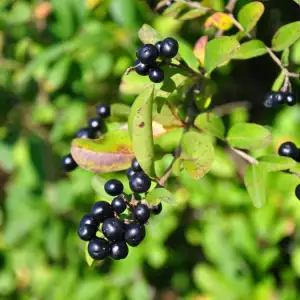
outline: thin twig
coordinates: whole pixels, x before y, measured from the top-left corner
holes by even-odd
[[[232,13],[236,5],[237,1],[238,0],[229,0],[229,1],[225,9],[229,12]]]
[[[258,161],[256,159],[245,152],[234,148],[232,147],[230,147],[230,149],[241,157],[245,160],[251,164],[258,164]]]

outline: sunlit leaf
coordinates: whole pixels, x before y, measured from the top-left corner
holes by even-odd
[[[267,51],[266,47],[262,41],[258,40],[253,40],[251,41],[246,42],[242,44],[241,43],[240,49],[234,54],[232,58],[235,59],[249,59],[255,57],[257,57],[263,55],[267,53]]]
[[[146,199],[149,204],[152,205],[157,205],[162,202],[166,202],[172,204],[176,202],[175,198],[171,192],[164,188],[156,188],[150,192],[146,195]]]
[[[199,61],[201,66],[204,67],[204,63],[205,53],[206,45],[208,41],[208,36],[203,36],[199,38],[194,47],[194,48],[193,52],[195,56]]]
[[[264,6],[261,2],[255,1],[246,5],[239,11],[238,16],[238,20],[246,32],[249,32],[254,28],[264,12]]]
[[[141,41],[145,44],[154,44],[163,39],[162,38],[162,37],[157,31],[147,24],[144,24],[140,29],[138,33],[138,35]]]
[[[267,156],[260,157],[259,160],[259,164],[264,167],[265,171],[269,172],[273,172],[287,170],[297,165],[297,162],[292,159],[293,158],[279,156],[277,155],[265,155]]]
[[[201,17],[202,16],[207,13],[208,10],[205,8],[195,8],[197,9],[193,9],[185,13],[179,17],[179,20],[185,21],[183,20],[189,20]]]
[[[215,13],[207,19],[204,25],[205,28],[209,28],[212,26],[214,26],[221,30],[225,31],[230,29],[233,25],[233,21],[231,17],[228,14],[220,12],[217,12]]]

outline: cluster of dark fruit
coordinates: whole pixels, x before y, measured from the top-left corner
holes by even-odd
[[[265,99],[264,106],[267,108],[272,108],[276,106],[278,104],[287,104],[288,106],[292,106],[296,104],[296,94],[291,92],[280,92],[282,91],[276,92],[272,91],[267,94]]]
[[[88,246],[88,252],[91,257],[96,260],[100,260],[110,256],[113,260],[118,260],[126,258],[128,254],[128,245],[134,247],[138,246],[143,240],[145,236],[145,228],[144,224],[148,221],[151,213],[157,215],[162,211],[162,205],[152,206],[151,209],[147,205],[140,202],[134,204],[128,199],[131,198],[123,193],[123,185],[118,179],[111,179],[105,183],[104,188],[108,195],[115,197],[110,204],[105,201],[96,202],[92,207],[89,215],[85,215],[81,220],[78,230],[78,234],[81,239],[85,241],[89,241]],[[151,180],[142,170],[136,159],[133,159],[131,167],[127,171],[127,176],[129,180],[129,184],[136,200],[142,198],[136,194],[145,193],[149,190],[151,184]],[[122,215],[127,209],[130,213],[129,217],[124,220],[124,215]],[[101,231],[104,237],[98,237],[96,232]]]
[[[154,45],[150,44],[146,44],[142,46],[138,49],[136,53],[137,59],[135,63],[135,71],[140,75],[144,76],[148,75],[150,80],[155,83],[163,82],[164,78],[164,72],[158,65],[156,61],[159,57],[164,61],[173,58],[177,55],[179,46],[177,41],[173,38],[169,37],[161,41],[158,42]]]
[[[110,106],[106,104],[99,104],[101,105],[97,105],[96,110],[97,116],[89,119],[88,122],[88,127],[82,128],[76,133],[75,137],[78,138],[84,138],[93,139],[99,137],[100,137],[102,128],[102,119],[104,119],[110,116]],[[77,164],[73,158],[71,154],[66,154],[62,159],[62,166],[65,171],[68,172],[72,171],[77,168]]]
[[[300,162],[300,149],[292,142],[286,142],[282,144],[281,145],[278,150],[278,154],[281,156],[289,157],[298,162]],[[296,187],[295,192],[295,194],[298,199],[300,200],[300,184]]]

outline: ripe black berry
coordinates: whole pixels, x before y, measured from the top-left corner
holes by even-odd
[[[135,157],[132,161],[131,166],[133,171],[138,172],[142,171],[142,169],[140,165],[139,164],[139,163]]]
[[[84,225],[80,225],[77,232],[79,237],[83,240],[85,241],[89,241],[96,236],[97,228],[97,227],[91,225],[87,225],[88,224]]]
[[[93,139],[95,137],[94,134],[93,130],[90,128],[83,128],[79,130],[76,134],[76,138],[84,138]]]
[[[145,76],[149,74],[150,66],[151,65],[144,64],[139,61],[141,60],[136,60],[135,65],[135,69],[136,73],[140,75]]]
[[[161,44],[160,51],[160,55],[163,57],[168,58],[172,58],[176,56],[178,52],[179,46],[177,41],[173,38],[169,37],[169,38],[164,39]]]
[[[161,43],[163,42],[160,41],[156,43],[155,46],[157,49],[160,55]]]
[[[126,203],[123,198],[119,197],[115,197],[117,198],[114,198],[111,204],[112,207],[114,211],[118,214],[119,214],[123,213],[126,209]]]
[[[276,103],[280,104],[284,104],[285,100],[284,93],[280,92],[276,92],[275,94],[274,92],[274,99]]]
[[[80,222],[80,226],[85,225],[90,225],[95,227],[99,227],[98,226],[99,223],[90,215],[84,215],[81,220]]]
[[[111,113],[110,108],[111,107],[107,104],[100,104],[96,106],[96,109],[97,115],[103,118],[105,118],[109,117]]]
[[[134,247],[140,244],[144,238],[146,233],[145,234],[145,229],[144,225],[136,223],[131,223],[126,226],[125,235],[125,240],[129,245]]]
[[[62,166],[65,171],[68,172],[72,171],[77,168],[78,165],[77,164],[73,158],[71,154],[67,154],[69,155],[65,155],[62,159]]]
[[[164,79],[164,72],[161,68],[157,67],[154,67],[150,69],[149,74],[149,78],[152,82],[157,83],[159,83],[163,81]]]
[[[130,179],[135,173],[133,169],[131,168],[130,168],[126,170],[126,174],[128,179]]]
[[[105,220],[114,216],[113,210],[111,206],[108,202],[104,201],[98,201],[92,206],[91,211],[91,215],[94,220],[99,223],[102,222],[106,221]]]
[[[123,240],[124,236],[124,223],[120,220],[116,218],[111,218],[104,221],[102,227],[102,231],[105,237],[106,237],[110,240],[116,242],[114,241],[119,241]]]
[[[129,184],[132,191],[138,193],[144,193],[148,191],[151,185],[151,181],[149,177],[144,173],[142,172],[137,172],[139,173],[135,173],[130,179]]]
[[[102,238],[95,238],[90,241],[88,245],[88,252],[90,256],[94,259],[99,260],[103,259],[108,256],[110,251],[110,247],[109,242]]]
[[[93,117],[95,118],[90,118],[88,122],[89,128],[91,128],[94,132],[97,131],[101,130],[101,122],[99,118],[97,117]]]
[[[278,150],[278,154],[281,156],[284,156],[292,158],[296,160],[298,157],[298,150],[295,144],[291,142],[286,142],[282,144],[281,144]]]
[[[160,202],[158,205],[154,206],[151,207],[151,212],[155,215],[157,215],[161,213],[162,209],[162,205]]]
[[[287,105],[291,106],[295,105],[297,101],[296,102],[296,97],[295,93],[286,93],[285,96],[285,101]]]
[[[295,194],[296,196],[300,201],[300,184],[298,185],[297,186],[295,190]]]
[[[142,63],[147,64],[149,65],[154,64],[159,55],[157,48],[154,45],[150,44],[146,44],[139,48],[139,49],[137,53],[137,57]]]
[[[120,195],[123,191],[123,187],[124,189],[122,182],[116,179],[112,179],[108,181],[105,184],[104,188],[107,194],[112,195],[110,196],[115,196]]]
[[[267,108],[272,108],[277,104],[275,100],[275,93],[273,92],[269,92],[266,96],[265,98],[264,105]]]
[[[110,257],[115,260],[125,259],[127,257],[128,253],[128,247],[126,243],[124,242],[117,242],[110,245]]]
[[[148,220],[150,216],[150,210],[148,206],[144,204],[137,204],[134,210],[134,215],[137,220],[141,223],[146,223]]]

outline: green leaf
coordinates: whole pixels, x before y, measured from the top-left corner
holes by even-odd
[[[271,132],[263,126],[257,124],[251,123],[238,123],[231,127],[228,133],[227,140],[231,146],[243,149],[257,149],[265,147],[271,143]]]
[[[284,50],[281,57],[281,61],[284,66],[288,66],[289,64],[290,49],[288,48],[284,49]]]
[[[131,109],[131,110],[128,122],[129,132],[131,133],[132,143],[133,149],[137,159],[145,173],[150,176],[155,176],[154,167],[154,147],[153,143],[152,122],[152,110],[154,91],[154,85],[153,85],[146,88],[136,99]]]
[[[127,118],[129,116],[130,112],[130,107],[128,105],[121,103],[114,103],[110,105],[111,111],[111,116],[114,117],[118,117]]]
[[[196,132],[188,132],[183,135],[181,144],[182,148],[182,152],[183,166],[186,171],[191,177],[195,179],[199,179],[203,177],[211,168],[214,158],[214,149],[209,138],[207,136],[200,134]]]
[[[74,139],[71,146],[71,153],[74,159],[80,167],[89,171],[102,173],[103,172],[111,172],[123,170],[129,167],[134,155],[130,138],[127,131],[115,131],[107,133],[99,139],[95,140],[87,139]]]
[[[180,15],[179,20],[186,21],[184,20],[189,20],[193,19],[198,18],[206,14],[208,10],[205,8],[196,8],[198,9],[194,9],[189,11],[185,13],[181,16]]]
[[[300,4],[300,0],[294,0],[294,2],[296,2],[299,6]]]
[[[265,171],[268,172],[273,172],[287,170],[297,165],[296,160],[295,162],[292,158],[279,156],[277,155],[265,155],[267,156],[260,157],[259,160],[259,164],[264,167]]]
[[[184,125],[183,121],[179,118],[178,113],[179,115],[178,110],[175,106],[170,106],[166,104],[165,106],[164,104],[160,112],[156,114],[153,118],[153,122],[154,121],[160,124],[165,128],[183,127]]]
[[[206,53],[205,58],[204,64],[207,71],[210,73],[217,67],[223,63],[231,59],[235,52],[237,52],[240,46],[240,45],[236,39],[232,37],[225,36],[223,37],[217,38],[212,40],[207,43],[205,53]]]
[[[181,2],[178,2],[174,3],[170,6],[164,10],[163,14],[169,16],[173,18],[176,18],[183,9],[185,7],[185,3]]]
[[[262,41],[258,40],[251,40],[253,41],[249,41],[242,44],[241,45],[240,49],[234,54],[232,58],[235,59],[251,59],[249,58],[257,57],[263,55],[267,53],[267,51],[266,47]]]
[[[155,189],[148,193],[146,197],[147,202],[151,205],[157,205],[162,202],[166,202],[172,204],[174,204],[176,200],[171,192],[164,188],[155,188]]]
[[[279,91],[281,88],[284,82],[285,78],[285,74],[282,70],[281,72],[278,76],[274,82],[272,87],[272,91]]]
[[[264,6],[261,2],[255,1],[246,5],[239,11],[238,16],[238,20],[241,25],[246,32],[249,32],[254,28],[264,12]]]
[[[193,50],[189,44],[179,37],[177,37],[177,39],[179,43],[179,50],[178,52],[180,57],[186,62],[188,66],[194,70],[194,71],[199,73],[198,66],[199,68],[199,61],[195,56]]]
[[[283,26],[280,28],[278,30],[275,34],[272,40],[272,49],[275,51],[283,51],[284,49],[289,47],[297,41],[300,37],[300,21],[298,21]]]
[[[121,82],[119,88],[121,94],[128,95],[136,95],[143,91],[146,87],[150,85],[151,83],[148,77],[138,75],[134,70],[127,75],[125,73],[122,77]]]
[[[138,33],[139,39],[145,44],[154,44],[163,39],[162,38],[162,37],[157,31],[147,24],[144,24],[140,29]]]
[[[169,130],[165,133],[158,136],[154,138],[155,151],[158,152],[172,153],[178,146],[183,133],[183,128],[177,128],[175,129]]]
[[[263,207],[266,201],[266,172],[264,167],[259,164],[255,165],[250,165],[246,168],[244,180],[245,185],[255,207],[259,208]]]
[[[125,27],[135,28],[137,24],[136,12],[136,8],[134,0],[113,0],[115,1],[111,1],[110,10],[111,14],[115,22],[121,24]]]
[[[194,122],[195,126],[207,133],[208,133],[221,139],[224,139],[225,135],[225,127],[223,122],[221,118],[213,113],[203,113],[199,115],[198,116]]]

